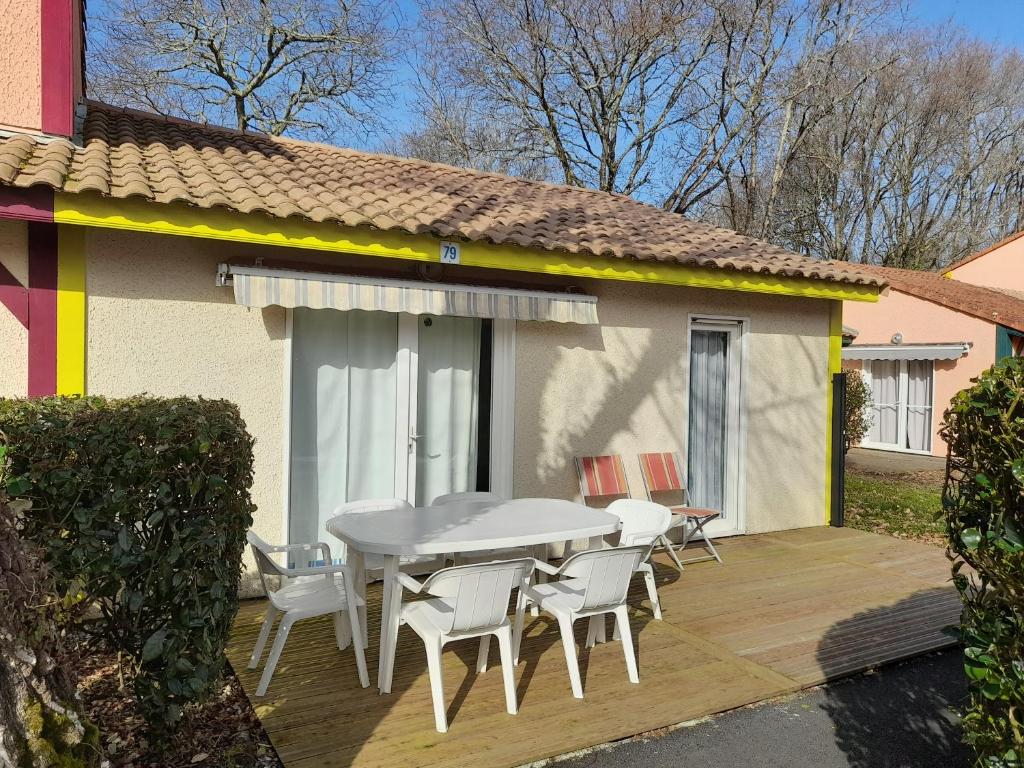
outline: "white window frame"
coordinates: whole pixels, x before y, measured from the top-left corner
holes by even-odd
[[[492,350],[490,460],[490,489],[505,498],[512,498],[515,422],[516,320],[496,319],[492,321]],[[417,388],[412,385],[411,376],[418,362],[418,316],[402,314],[399,318],[398,379],[396,410],[395,473],[395,497],[408,499],[415,486],[415,445],[414,441]],[[291,424],[293,360],[294,309],[287,309],[285,334],[282,347],[283,362],[282,411],[282,502],[281,541],[289,541],[291,506]],[[418,500],[421,505],[430,501]]]
[[[727,408],[729,419],[737,422],[727,429],[728,444],[726,450],[727,459],[726,464],[726,506],[729,513],[724,521],[715,520],[707,525],[709,533],[715,535],[737,535],[746,533],[747,469],[747,432],[748,416],[747,395],[748,389],[750,317],[711,315],[700,313],[690,313],[687,318],[683,410],[684,443],[686,447],[683,471],[688,473],[689,445],[690,360],[693,329],[702,330],[723,331],[730,334],[729,353],[729,371],[738,371],[738,375],[730,378]]]
[[[922,360],[918,362],[931,362],[931,400],[929,404],[929,448],[924,450],[906,448],[907,441],[909,379],[908,359],[884,360],[879,362],[899,362],[897,416],[897,444],[871,441],[866,434],[860,445],[865,448],[921,455],[932,455],[935,441],[934,425],[935,413],[935,397],[936,385],[934,360]],[[862,370],[865,383],[872,392],[872,406],[873,404],[873,384],[872,365],[875,360],[867,359],[862,361]]]

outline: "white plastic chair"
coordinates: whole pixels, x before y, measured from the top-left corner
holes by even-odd
[[[506,614],[512,589],[519,588],[515,618],[515,632],[521,635],[525,602],[525,591],[535,567],[535,560],[523,559],[451,567],[434,573],[421,583],[405,573],[398,574],[392,599],[400,603],[399,622],[392,624],[391,650],[396,647],[399,624],[407,624],[423,639],[427,657],[436,728],[440,733],[448,730],[443,688],[442,651],[445,644],[455,640],[480,637],[477,672],[486,671],[490,635],[496,635],[499,643],[507,709],[508,714],[517,714],[513,656],[513,627]],[[403,587],[415,593],[425,592],[433,598],[401,604]],[[394,664],[393,654],[386,662],[384,691],[390,689]]]
[[[622,641],[629,679],[632,683],[639,683],[626,602],[630,581],[636,570],[650,555],[651,546],[629,546],[581,552],[569,557],[559,569],[540,562],[535,567],[549,574],[562,577],[557,581],[529,586],[526,591],[527,599],[555,617],[558,621],[574,698],[583,699],[583,694],[572,624],[579,618],[598,617],[611,613],[615,616],[617,633]],[[517,629],[515,637],[515,656],[517,664],[522,631]],[[587,646],[593,645],[595,633],[594,619],[588,632]]]
[[[614,502],[607,507],[607,511],[619,517],[621,522],[619,545],[624,546],[644,545],[652,547],[662,539],[673,523],[673,513],[669,508],[654,502],[630,499],[622,499]],[[643,575],[655,618],[663,619],[656,585],[653,564],[648,556],[637,568]]]
[[[529,558],[534,556],[534,551],[525,547],[510,547],[484,550],[468,553],[452,553],[452,559],[455,565],[487,562],[495,560],[503,560]],[[459,492],[440,495],[432,501],[432,506],[442,506],[448,504],[466,502],[484,502],[497,503],[505,500],[500,496],[491,492],[481,491]]]
[[[334,613],[335,638],[340,651],[351,644],[354,650],[360,683],[365,689],[369,684],[362,643],[351,641],[362,634],[358,608],[361,601],[357,597],[352,574],[349,568],[343,565],[331,565],[330,546],[322,542],[315,544],[271,545],[250,531],[247,538],[256,561],[261,583],[267,595],[269,603],[257,641],[248,664],[249,670],[257,667],[278,612],[283,614],[278,630],[256,692],[257,696],[265,695],[292,626],[296,621]],[[271,554],[312,548],[321,550],[325,566],[286,569],[273,561]],[[291,577],[320,576],[324,577],[290,583],[272,592],[270,588],[266,576]]]
[[[357,500],[339,505],[334,511],[334,517],[393,509],[407,509],[412,506],[406,501],[396,498],[383,498],[379,499]],[[417,573],[427,573],[438,570],[447,564],[444,555],[411,555],[400,558],[400,568]],[[372,553],[363,553],[365,584],[383,577],[385,559],[383,555]],[[367,644],[368,625],[365,605],[360,605],[360,617],[364,634],[364,648]],[[351,565],[351,560],[348,556],[347,545],[343,545],[343,561]],[[360,589],[360,594],[364,594],[364,589]]]

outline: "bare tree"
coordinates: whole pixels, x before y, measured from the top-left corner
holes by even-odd
[[[665,135],[683,120],[680,108],[687,89],[713,43],[711,12],[705,5],[666,0],[482,0],[436,0],[423,8],[428,54],[463,94],[494,120],[506,126],[515,150],[542,147],[565,183],[633,194],[648,185]]]
[[[928,269],[944,265],[1021,226],[1020,170],[1024,147],[1024,63],[1020,56],[956,38],[949,30],[924,30],[919,32],[866,38],[845,52],[831,91],[853,95],[836,100],[835,93],[823,92],[813,97],[832,105],[804,136],[799,151],[787,158],[773,201],[775,210],[767,210],[760,226],[745,230],[819,257]],[[766,164],[759,167],[741,164],[723,199],[724,222],[743,230],[750,225],[750,209],[764,211],[763,201],[748,193],[776,170]],[[877,63],[893,62],[880,70]]]
[[[100,18],[90,26],[89,93],[111,103],[274,134],[312,134],[330,138],[341,127],[367,126],[375,107],[387,94],[396,29],[387,7],[368,0],[122,0],[112,18]]]
[[[538,144],[536,135],[518,129],[516,125],[495,117],[449,78],[446,71],[427,61],[417,63],[417,81],[409,108],[418,118],[416,125],[384,143],[384,151],[434,162],[539,180],[549,180],[553,175],[554,169],[542,145]]]

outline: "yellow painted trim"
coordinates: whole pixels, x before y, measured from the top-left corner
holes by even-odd
[[[61,395],[85,394],[86,354],[86,260],[84,243],[85,231],[77,227],[60,226],[58,230],[57,313],[57,353],[56,394]]]
[[[842,367],[842,330],[843,306],[841,301],[833,301],[830,306],[829,327],[828,372],[826,385],[827,401],[826,428],[826,464],[825,483],[826,493],[825,520],[826,526],[830,521],[832,498],[832,434],[833,412],[834,405],[832,384],[834,375],[840,372]]]
[[[58,223],[292,247],[425,262],[439,262],[440,240],[435,237],[319,223],[296,218],[276,219],[259,213],[245,214],[220,208],[204,209],[177,203],[162,204],[136,199],[112,199],[90,194],[57,193],[54,202],[54,218]],[[461,264],[465,266],[622,281],[654,283],[835,300],[877,301],[879,290],[873,287],[839,284],[829,281],[771,276],[670,264],[646,263],[613,258],[576,256],[566,253],[477,242],[461,242]]]

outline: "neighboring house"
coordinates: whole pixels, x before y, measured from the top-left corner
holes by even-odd
[[[843,349],[844,368],[862,368],[873,393],[872,426],[861,445],[872,448],[944,455],[947,447],[939,434],[944,412],[952,397],[970,384],[971,380],[1003,357],[1020,353],[1024,330],[1024,293],[973,284],[973,279],[1006,280],[1007,284],[1024,283],[1024,253],[1018,244],[1017,236],[954,265],[944,276],[937,273],[874,267],[862,267],[890,285],[890,291],[871,307],[848,301],[844,308],[844,321],[857,330],[854,341]],[[972,282],[959,279],[969,269]]]
[[[725,534],[821,525],[827,520],[830,493],[831,374],[839,370],[842,301],[876,301],[885,279],[846,264],[816,262],[736,233],[691,221],[626,197],[248,133],[82,102],[77,3],[48,3],[41,35],[7,34],[7,58],[38,64],[33,73],[0,69],[0,395],[100,394],[202,395],[237,402],[255,440],[256,530],[269,539],[315,540],[338,503],[357,497],[402,497],[426,504],[438,493],[486,488],[517,497],[573,497],[578,493],[572,457],[611,452],[625,455],[635,496],[643,492],[634,454],[672,449],[686,456],[693,501],[726,512],[715,529]]]
[[[944,272],[945,276],[959,281],[987,287],[1010,293],[1019,292],[1018,298],[1024,295],[1024,230],[1008,237],[984,250],[963,259],[946,268]]]

